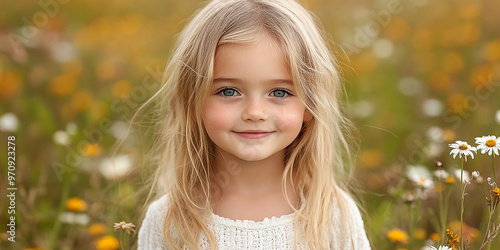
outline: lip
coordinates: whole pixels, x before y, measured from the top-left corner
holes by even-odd
[[[246,139],[261,139],[266,137],[270,135],[275,132],[271,132],[260,130],[247,130],[245,131],[238,132],[234,131],[234,133],[235,133],[239,136]]]

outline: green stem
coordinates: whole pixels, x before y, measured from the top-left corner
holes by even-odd
[[[463,250],[464,249],[463,232],[463,214],[464,210],[463,203],[464,198],[463,193],[464,192],[463,187],[463,174],[464,160],[466,156],[465,155],[463,159],[462,157],[461,172],[460,178],[461,190],[461,194],[460,192],[461,198],[461,204],[460,223],[460,231],[461,237],[460,235],[461,248],[459,249]]]
[[[485,242],[488,234],[489,234],[490,230],[490,225],[492,217],[492,214],[490,210],[488,210],[488,221],[485,235],[485,239],[482,241]],[[487,246],[487,250],[490,250],[491,246],[491,243],[490,245],[488,241],[486,248]]]
[[[442,184],[442,190],[440,190],[439,195],[439,206],[440,224],[440,229],[442,233],[441,235],[441,239],[444,238],[445,233],[444,216],[444,211],[443,196],[444,188],[445,186],[441,180],[440,176],[439,178],[439,182],[441,186]],[[441,242],[441,240],[438,241]]]
[[[493,152],[492,157],[492,162],[493,178],[493,182],[497,183],[496,175],[495,162],[495,155]],[[494,220],[493,215],[493,214],[495,211],[495,207],[493,207],[492,211],[490,212],[488,221],[487,232],[489,232],[490,228],[490,224],[491,220]],[[491,242],[488,242],[486,248],[487,246],[487,250],[490,250],[491,248],[491,244],[488,244]],[[493,206],[495,205],[491,205]]]
[[[492,154],[492,164],[493,176],[493,180],[496,184],[497,181],[496,176],[495,161],[494,158],[495,160],[495,154]]]
[[[125,249],[125,241],[123,235],[123,229],[121,229],[120,236],[120,241],[121,245],[120,247],[122,250]]]
[[[444,225],[443,234],[441,239],[441,243],[442,241],[444,244],[446,237],[446,229],[447,217],[449,209],[449,200],[451,196],[452,190],[454,190],[450,187],[448,190],[448,192],[445,198],[444,207]]]
[[[413,211],[412,204],[410,203],[408,203],[408,213],[410,222],[409,229],[409,245],[411,248],[413,238],[412,237],[413,223],[414,225],[413,220],[414,216],[413,215]]]
[[[65,206],[65,202],[67,201],[69,193],[69,188],[73,179],[74,174],[75,170],[74,169],[69,173],[69,177],[64,180],[63,188],[61,197],[60,198],[60,203],[56,214],[54,223],[48,243],[48,249],[53,249],[57,248],[54,246],[58,233],[59,235],[60,225],[61,223],[59,218],[62,213],[64,210]]]
[[[410,249],[413,249],[415,231],[418,223],[422,204],[422,198],[424,190],[423,188],[420,188],[419,191],[416,205],[412,208],[410,204],[409,206],[409,210],[410,222],[409,235],[410,239],[409,246]]]

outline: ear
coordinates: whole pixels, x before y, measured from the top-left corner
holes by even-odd
[[[310,111],[306,109],[304,112],[303,119],[303,121],[304,123],[310,121],[313,117],[313,116]]]

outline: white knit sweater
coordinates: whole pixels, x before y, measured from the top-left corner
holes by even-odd
[[[213,213],[212,214],[213,223],[212,227],[218,245],[218,249],[223,250],[248,249],[249,250],[269,250],[273,249],[290,250],[294,250],[294,225],[295,213],[278,217],[266,218],[262,221],[257,222],[250,220],[233,220],[221,217]],[[140,228],[138,242],[138,250],[159,250],[168,249],[165,241],[163,237],[163,225],[167,207],[167,197],[163,196],[162,198],[152,203],[147,211],[146,216]],[[351,215],[350,232],[352,235],[352,240],[344,234],[340,232],[340,228],[333,226],[332,231],[330,249],[361,249],[359,250],[371,249],[365,232],[363,222],[359,210],[351,198],[346,196],[348,201],[347,206]],[[207,239],[202,236],[199,242],[199,249],[211,249]],[[334,202],[334,221],[340,221],[340,210],[337,202]],[[299,240],[297,249],[308,249],[303,240]],[[298,237],[303,239],[303,234]]]

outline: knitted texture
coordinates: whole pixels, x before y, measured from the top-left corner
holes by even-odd
[[[221,217],[212,213],[213,226],[211,225],[218,245],[218,249],[223,250],[245,249],[260,250],[280,249],[281,250],[294,250],[294,226],[295,214],[290,214],[277,217],[266,218],[262,221],[242,220],[233,220]],[[167,208],[167,196],[164,196],[151,204],[147,212],[139,232],[138,246],[138,250],[158,250],[169,249],[163,237],[163,225]],[[345,237],[345,233],[341,232],[339,227],[333,226],[331,234],[331,241],[330,249],[359,249],[361,250],[370,249],[370,245],[366,236],[362,219],[359,211],[352,199],[346,196],[348,201],[347,206],[351,217],[346,221],[350,221],[350,232],[352,236],[352,242],[350,237]],[[300,230],[297,249],[308,249],[305,244],[303,230]],[[199,249],[211,249],[206,237],[201,236],[199,243]],[[340,210],[337,203],[334,201],[334,221],[340,221]]]

